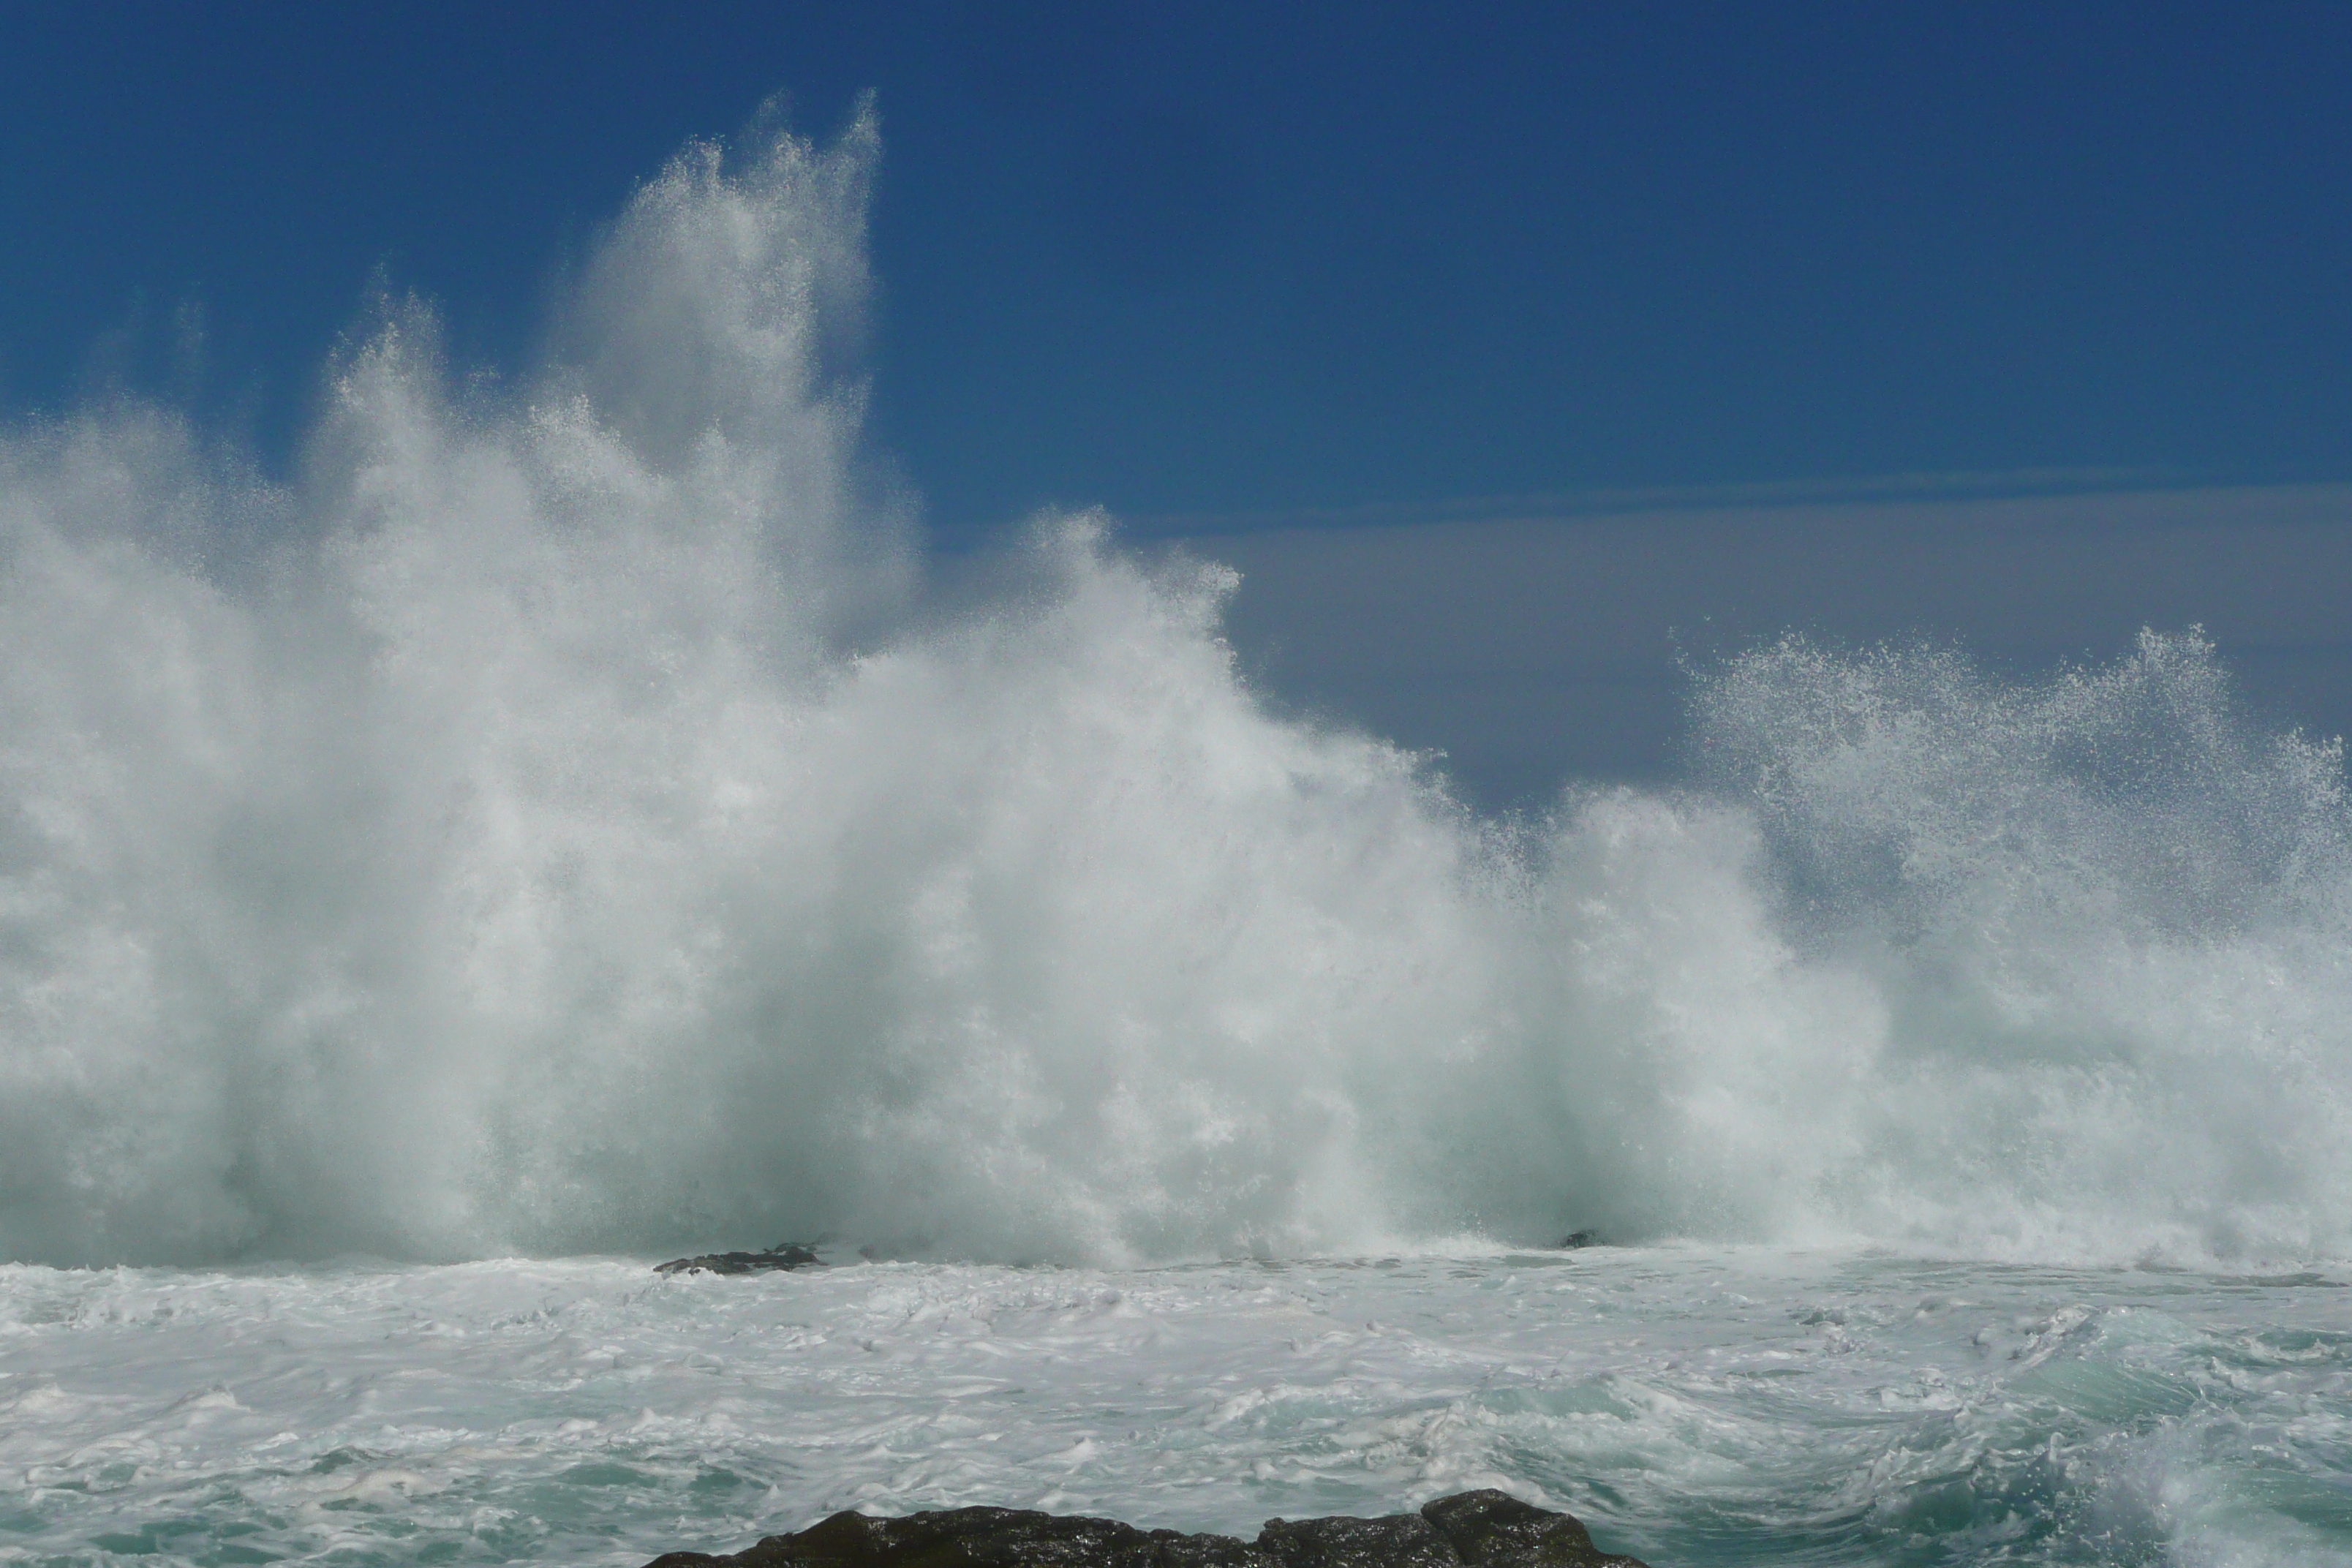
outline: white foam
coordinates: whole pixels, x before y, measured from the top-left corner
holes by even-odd
[[[57,1262],[680,1248],[837,1232],[901,1256],[1104,1261],[1360,1251],[1469,1236],[1852,1239],[2016,1258],[2308,1258],[2347,1248],[2352,997],[2340,753],[2245,730],[2210,647],[2158,637],[2112,668],[2007,687],[1938,652],[1766,647],[1698,682],[1697,736],[1717,771],[1693,794],[1570,793],[1553,819],[1517,828],[1475,819],[1424,764],[1372,738],[1269,717],[1217,637],[1228,572],[1122,552],[1096,517],[1040,520],[976,600],[928,590],[904,504],[858,445],[862,209],[876,138],[865,120],[830,151],[780,136],[730,164],[697,147],[636,195],[584,271],[544,364],[505,395],[450,392],[425,310],[399,304],[341,364],[298,484],[263,484],[159,411],[103,411],[15,433],[0,455],[0,1256]]]
[[[207,1563],[251,1555],[639,1563],[671,1548],[731,1551],[848,1506],[883,1513],[971,1503],[1029,1506],[1251,1535],[1268,1516],[1390,1511],[1489,1484],[1582,1516],[1607,1547],[1689,1567],[1761,1561],[2342,1562],[2352,1540],[2341,1497],[2352,1426],[2352,1321],[2341,1276],[2257,1281],[2140,1271],[2035,1270],[1687,1246],[1314,1265],[1233,1263],[1133,1273],[897,1264],[744,1279],[656,1278],[641,1265],[598,1259],[235,1272],[0,1270],[0,1560],[47,1561],[101,1550]]]

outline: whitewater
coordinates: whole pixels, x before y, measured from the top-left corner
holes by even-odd
[[[1687,777],[1673,789],[1566,788],[1546,811],[1493,818],[1460,803],[1438,760],[1282,710],[1244,679],[1219,627],[1236,577],[1209,559],[1125,543],[1101,514],[1045,516],[970,559],[925,551],[916,502],[865,436],[866,211],[879,138],[869,112],[826,147],[777,132],[688,149],[633,197],[578,268],[531,367],[504,381],[449,371],[429,308],[387,297],[338,354],[299,464],[279,479],[172,410],[124,400],[11,426],[0,462],[0,1563],[635,1563],[678,1545],[730,1551],[833,1509],[1018,1503],[1249,1534],[1270,1514],[1391,1510],[1479,1484],[1577,1511],[1606,1546],[1671,1563],[2352,1563],[2352,832],[2341,746],[2254,722],[2195,630],[2151,631],[2113,662],[2002,679],[1948,647],[1836,647],[1792,636],[1691,672]],[[653,1276],[677,1252],[822,1238],[832,1268],[748,1280]]]

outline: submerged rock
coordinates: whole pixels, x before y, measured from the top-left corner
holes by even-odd
[[[808,1266],[824,1266],[813,1247],[803,1244],[782,1242],[761,1252],[730,1251],[675,1259],[656,1265],[656,1272],[663,1275],[705,1272],[728,1276],[772,1270],[789,1270]]]
[[[1116,1521],[986,1507],[921,1512],[893,1520],[842,1511],[796,1534],[768,1537],[742,1552],[724,1556],[682,1552],[658,1557],[646,1568],[699,1568],[703,1565],[770,1568],[805,1563],[810,1568],[1644,1568],[1633,1558],[1600,1552],[1579,1521],[1490,1489],[1459,1493],[1427,1503],[1417,1515],[1268,1521],[1254,1544],[1228,1536],[1142,1530]]]

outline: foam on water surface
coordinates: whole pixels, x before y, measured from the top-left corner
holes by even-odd
[[[741,1279],[654,1277],[643,1263],[595,1260],[251,1271],[0,1271],[0,1561],[639,1563],[673,1547],[731,1550],[845,1507],[884,1512],[977,1502],[1120,1515],[1145,1524],[1252,1533],[1267,1516],[1389,1511],[1488,1484],[1580,1514],[1605,1544],[1659,1563],[2311,1563],[2352,1562],[2352,1294],[2342,1273],[2263,1278],[1923,1263],[1882,1258],[1679,1247],[1335,1262],[1231,1263],[1140,1272],[874,1264]]]

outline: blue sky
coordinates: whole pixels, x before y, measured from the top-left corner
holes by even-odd
[[[357,8],[18,4],[0,17],[0,403],[41,412],[123,385],[173,398],[284,462],[328,352],[380,274],[439,303],[461,365],[519,363],[564,260],[686,137],[732,131],[780,91],[799,128],[825,133],[874,89],[887,147],[875,217],[877,434],[918,488],[943,543],[977,541],[1043,503],[1108,504],[1140,536],[1213,535],[1253,573],[1235,635],[1287,698],[1451,749],[1492,798],[1518,797],[1558,771],[1634,775],[1667,765],[1673,627],[1780,620],[1854,637],[1916,629],[2028,663],[2117,652],[2113,626],[2179,616],[2206,618],[2262,702],[2323,729],[2352,721],[2340,634],[2263,621],[2263,573],[2221,595],[2226,537],[2158,584],[2095,571],[2021,631],[2006,583],[2035,569],[2031,551],[1938,556],[1949,594],[1886,594],[1930,566],[1889,555],[1884,585],[1805,566],[1851,556],[1852,479],[1962,475],[1966,498],[2030,493],[2054,506],[2040,528],[2164,529],[2160,516],[2049,497],[2206,493],[2197,526],[2227,528],[2263,486],[2323,486],[2277,568],[2306,576],[2344,556],[2326,485],[2352,479],[2352,7],[2158,5],[1117,6],[903,5]],[[1417,699],[1342,651],[1315,552],[1361,529],[1414,530],[1412,576],[1460,567],[1479,519],[1545,519],[1550,542],[1597,538],[1591,515],[1652,512],[1745,516],[1708,547],[1796,582],[1780,595],[1677,597],[1672,567],[1694,534],[1618,523],[1643,564],[1555,550],[1564,595],[1659,580],[1652,617],[1599,653],[1561,632],[1541,668],[1472,668]],[[1946,479],[1897,479],[1913,531],[1978,527]],[[1443,638],[1493,587],[1472,583],[1385,640],[1449,658]],[[1587,700],[1602,653],[1650,672],[1612,707]],[[1538,693],[1475,721],[1464,691]]]

